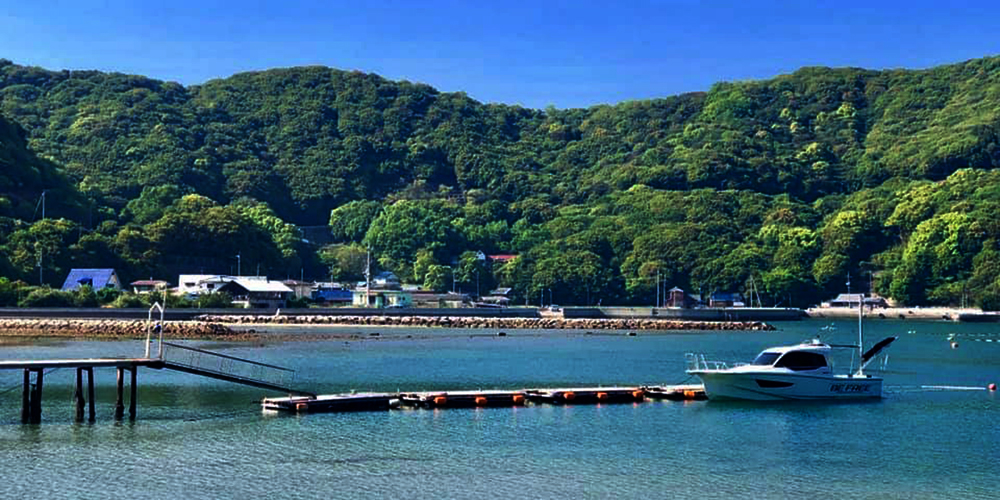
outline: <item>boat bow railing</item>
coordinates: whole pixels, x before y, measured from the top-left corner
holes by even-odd
[[[685,359],[688,371],[715,370],[724,370],[731,367],[728,363],[723,361],[707,360],[703,354],[697,353],[685,353]],[[739,366],[745,363],[737,363],[732,366]]]

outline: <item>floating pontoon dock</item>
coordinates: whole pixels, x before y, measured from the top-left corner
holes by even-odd
[[[554,404],[584,404],[637,402],[643,400],[645,391],[640,387],[592,387],[588,388],[533,389],[524,391],[532,402],[542,402]]]
[[[400,398],[403,405],[431,408],[507,407],[525,405],[526,397],[524,391],[489,390],[491,391],[449,391],[435,392],[401,393]]]
[[[645,396],[650,399],[677,401],[698,400],[708,400],[703,385],[690,384],[692,385],[658,386],[654,386],[644,387]]]
[[[313,413],[387,410],[399,406],[399,395],[386,393],[352,393],[350,394],[321,395],[314,397],[296,397],[266,398],[261,402],[264,410],[283,411],[301,413]]]

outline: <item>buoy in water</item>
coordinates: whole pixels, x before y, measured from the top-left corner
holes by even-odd
[[[505,337],[507,335],[506,332],[500,331],[502,332],[498,332],[497,335],[499,337]]]
[[[990,383],[987,387],[989,391],[995,391],[997,390],[997,386],[996,383]]]
[[[952,341],[950,344],[950,345],[952,349],[957,349],[959,345],[957,341]]]

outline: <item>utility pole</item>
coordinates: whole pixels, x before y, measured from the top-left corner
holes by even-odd
[[[659,307],[660,305],[660,273],[658,269],[656,275],[655,281],[656,280],[655,284],[656,292],[656,300],[654,308],[655,307]]]
[[[366,300],[365,307],[370,307],[370,297],[371,275],[371,254],[370,247],[368,247],[367,254],[367,261],[365,274],[366,280]]]

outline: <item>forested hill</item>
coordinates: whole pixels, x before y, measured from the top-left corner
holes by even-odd
[[[112,260],[128,272],[143,275],[194,266],[225,268],[243,246],[232,239],[213,247],[218,235],[244,234],[249,226],[272,236],[250,253],[267,271],[295,275],[322,259],[336,278],[356,275],[357,243],[371,244],[382,266],[438,288],[452,268],[468,289],[477,276],[514,287],[520,298],[551,289],[557,303],[646,303],[654,296],[653,275],[691,290],[739,290],[753,277],[772,302],[805,304],[841,289],[847,276],[873,272],[879,291],[911,304],[987,301],[1000,287],[988,277],[996,262],[995,168],[1000,159],[1000,57],[918,71],[809,68],[764,81],[717,84],[706,92],[582,109],[542,110],[479,103],[460,93],[441,93],[426,85],[389,81],[375,75],[312,66],[245,73],[191,87],[136,76],[90,71],[49,71],[0,60],[0,113],[24,126],[33,152],[61,166],[82,195],[95,205],[90,218],[71,221],[91,246],[88,255],[66,255],[69,260]],[[329,224],[341,244],[319,250],[300,241],[297,227]],[[517,260],[488,271],[457,257],[474,250],[520,254]],[[28,271],[27,260],[10,272],[21,278]],[[7,256],[18,252],[7,242]]]
[[[43,189],[52,200],[46,202],[47,215],[59,217],[69,216],[81,207],[81,201],[74,184],[68,181],[56,165],[39,158],[27,149],[24,129],[0,116],[0,217],[5,217],[30,220],[35,217],[41,218],[41,197]]]

